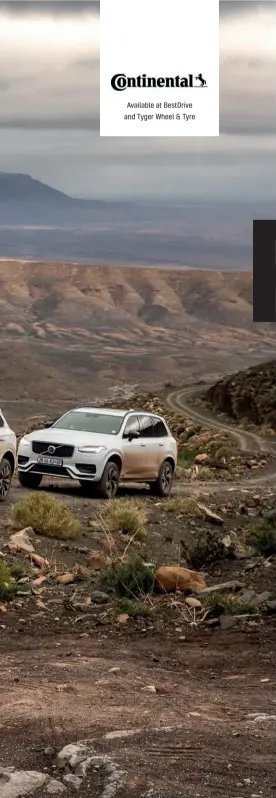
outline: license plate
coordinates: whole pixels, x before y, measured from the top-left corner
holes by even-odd
[[[41,456],[36,459],[39,464],[53,466],[57,467],[61,467],[63,465],[63,461],[61,458],[51,457]]]

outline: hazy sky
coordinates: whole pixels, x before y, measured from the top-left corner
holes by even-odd
[[[208,197],[275,198],[276,140],[276,1],[240,0],[222,1],[220,5],[221,98],[220,102],[221,134],[219,138],[141,138],[107,139],[99,137],[99,3],[79,0],[4,2],[0,1],[0,170],[25,172],[73,195],[98,197],[111,196],[161,196],[178,195],[204,199]]]

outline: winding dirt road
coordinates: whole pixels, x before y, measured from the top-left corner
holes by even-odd
[[[272,451],[276,453],[276,441],[269,440],[254,432],[250,432],[236,427],[230,421],[220,420],[212,415],[208,410],[200,406],[194,406],[191,400],[202,393],[202,388],[191,388],[183,389],[171,392],[167,397],[167,403],[170,409],[176,412],[181,412],[191,419],[206,427],[224,432],[230,434],[236,441],[240,450],[260,456]],[[248,479],[240,480],[236,483],[231,481],[231,488],[235,487],[235,483],[238,488],[269,484],[276,482],[276,462],[271,463],[264,469],[261,476],[255,476]],[[210,492],[219,491],[225,491],[226,484],[221,482],[205,483],[201,482],[200,485]]]

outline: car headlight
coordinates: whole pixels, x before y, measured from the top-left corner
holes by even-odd
[[[102,452],[102,451],[106,451],[106,447],[100,446],[92,446],[86,445],[88,446],[79,447],[78,450],[79,452],[84,453],[98,454]]]
[[[29,446],[31,442],[27,437],[23,437],[20,442],[19,445],[21,447]]]

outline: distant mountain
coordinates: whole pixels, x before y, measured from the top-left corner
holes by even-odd
[[[0,172],[0,257],[55,261],[67,261],[102,264],[187,267],[243,270],[252,268],[252,219],[274,217],[274,206],[270,203],[253,203],[191,202],[170,199],[166,201],[128,200],[88,200],[72,197],[26,174]]]
[[[0,172],[0,203],[22,203],[26,204],[36,202],[44,204],[52,204],[57,205],[62,208],[69,208],[76,207],[83,209],[105,204],[103,201],[78,199],[70,196],[59,190],[55,189],[40,181],[26,174]]]

